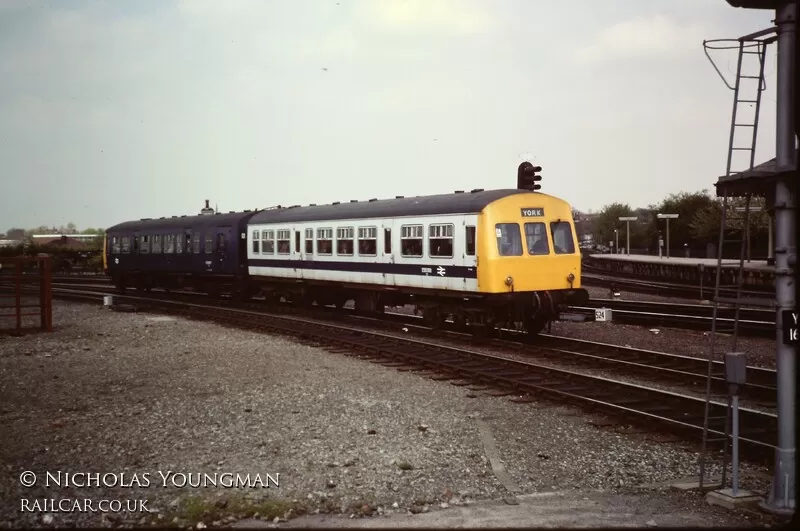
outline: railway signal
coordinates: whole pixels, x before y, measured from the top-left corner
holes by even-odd
[[[518,168],[518,172],[517,189],[536,191],[542,187],[538,182],[542,180],[542,176],[536,174],[542,170],[541,166],[535,166],[526,161],[520,164]]]

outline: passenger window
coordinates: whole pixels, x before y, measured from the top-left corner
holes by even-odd
[[[205,235],[204,242],[204,247],[203,252],[206,254],[211,254],[213,250],[213,236],[210,232]]]
[[[119,254],[120,252],[120,246],[119,237],[113,235],[112,240],[112,254]]]
[[[473,256],[475,255],[476,243],[476,226],[466,226],[466,255]]]
[[[290,254],[291,236],[291,231],[287,229],[277,230],[277,254]]]
[[[174,236],[175,240],[175,253],[178,254],[182,254],[183,252],[183,235],[179,233]]]
[[[192,246],[192,250],[193,254],[200,254],[200,233],[194,233],[193,235]]]
[[[376,256],[377,252],[377,227],[360,227],[358,230],[358,242],[359,250],[358,254],[362,256]]]
[[[262,232],[262,254],[266,254],[273,255],[275,250],[274,230],[266,230]]]
[[[500,256],[522,256],[522,247],[520,229],[519,225],[515,223],[501,223],[496,225],[496,235],[498,251]]]
[[[130,251],[130,237],[128,236],[123,236],[121,240],[121,250],[123,254],[128,254]]]
[[[305,228],[305,254],[313,254],[313,249],[314,239],[313,237],[314,233],[314,229],[310,228]]]
[[[552,235],[554,248],[556,254],[571,254],[575,253],[573,237],[570,224],[568,222],[560,221],[550,223],[550,228]]]
[[[156,254],[160,254],[162,249],[161,248],[161,235],[153,235],[152,240],[152,253]]]
[[[387,228],[384,231],[384,254],[391,254],[392,250],[391,229]]]
[[[217,235],[217,251],[220,253],[224,253],[226,245],[225,244],[225,235],[220,233],[218,234]]]
[[[317,230],[317,254],[322,255],[332,255],[332,238],[333,232],[332,228],[321,228]]]
[[[260,250],[260,242],[259,231],[257,230],[252,232],[252,253],[255,254],[259,254]]]
[[[549,254],[549,247],[544,223],[536,222],[538,223],[525,223],[525,232],[528,251],[529,255],[545,255]]]
[[[140,254],[148,254],[150,251],[150,239],[149,235],[142,235],[140,239],[140,246],[139,250]]]
[[[421,257],[423,254],[423,225],[405,225],[401,227],[401,255],[405,257]]]
[[[164,240],[163,251],[165,254],[169,254],[174,253],[174,234],[168,234],[164,236]]]
[[[453,257],[453,231],[454,225],[450,224],[433,224],[429,226],[429,255],[432,257]]]
[[[346,256],[353,255],[354,244],[353,241],[354,231],[353,227],[339,227],[337,230],[337,254]]]

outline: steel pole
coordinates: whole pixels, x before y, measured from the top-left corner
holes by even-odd
[[[615,229],[615,253],[618,254],[619,254],[619,244],[618,242],[619,238],[618,229]]]
[[[626,255],[630,255],[630,221],[626,221]]]
[[[768,260],[774,258],[773,251],[773,216],[768,214]]]
[[[735,498],[738,494],[739,470],[739,450],[738,446],[739,428],[739,395],[733,395],[732,400],[732,414],[733,418],[732,423],[732,493]]]
[[[794,200],[789,181],[797,176],[781,178],[775,185],[775,232],[776,332],[777,344],[776,355],[778,435],[773,481],[769,497],[763,508],[775,513],[790,514],[795,511],[795,454],[796,450],[795,429],[795,347],[784,344],[782,333],[782,311],[795,309],[794,270],[796,248],[795,243],[795,211]],[[776,161],[778,169],[793,166],[796,162],[794,121],[796,20],[797,10],[796,2],[787,2],[776,10],[776,23],[778,30],[776,137]]]

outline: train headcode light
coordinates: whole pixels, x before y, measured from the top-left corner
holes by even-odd
[[[518,174],[517,189],[520,189],[534,191],[538,190],[542,187],[538,182],[542,181],[542,176],[536,174],[542,170],[541,166],[535,166],[528,162],[523,162],[518,169]]]

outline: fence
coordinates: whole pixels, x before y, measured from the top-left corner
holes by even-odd
[[[0,332],[9,330],[13,333],[20,334],[25,330],[33,327],[29,325],[30,317],[39,316],[39,329],[52,332],[52,259],[48,256],[37,256],[35,257],[0,257]],[[14,322],[10,328],[6,326],[6,319],[10,319]]]

